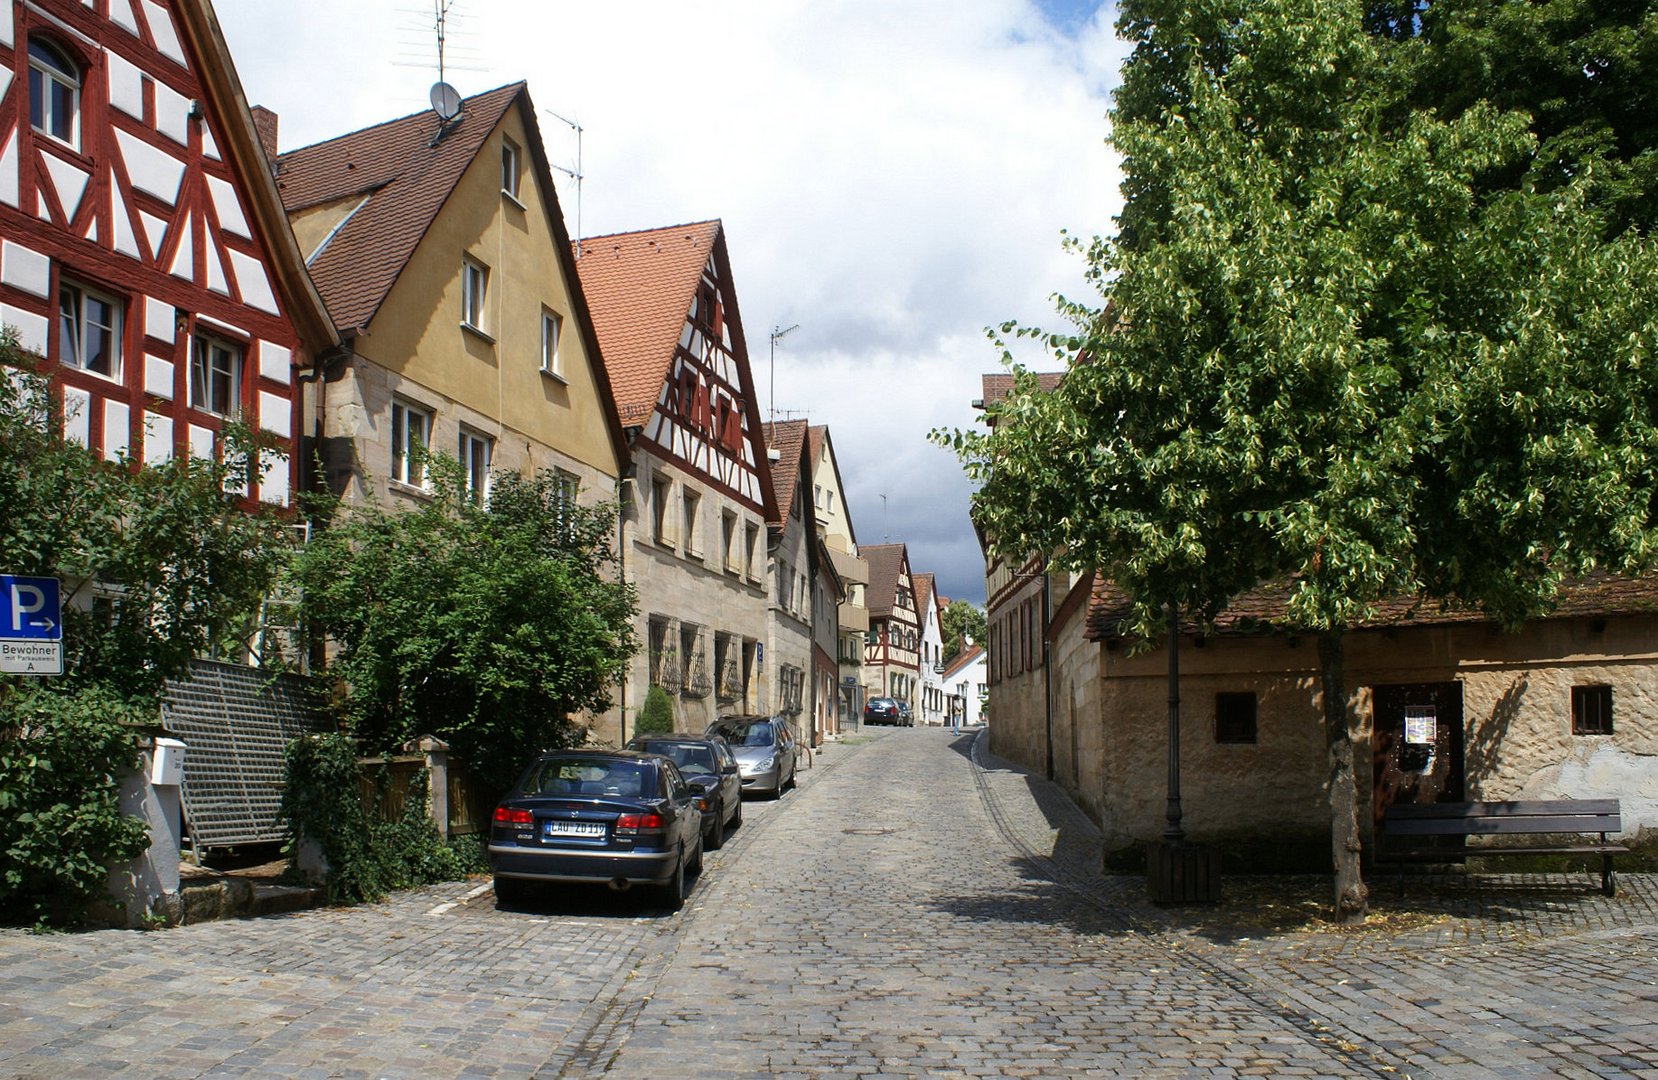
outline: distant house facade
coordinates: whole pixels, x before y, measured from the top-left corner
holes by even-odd
[[[763,707],[789,718],[799,734],[820,742],[815,705],[813,612],[818,593],[817,544],[806,488],[810,480],[806,420],[768,422],[764,427],[771,454],[770,465],[778,517],[768,522],[771,610],[765,671],[772,690]]]
[[[946,694],[946,721],[957,726],[976,726],[984,722],[987,690],[986,654],[982,645],[971,643],[945,668],[942,679]]]
[[[225,425],[237,420],[262,433],[270,451],[239,492],[252,501],[287,507],[295,490],[298,424],[297,375],[337,341],[296,249],[212,8],[200,0],[111,0],[106,4],[43,0],[0,7],[0,84],[11,88],[0,100],[0,323],[12,328],[50,385],[55,417],[65,437],[108,459],[155,465],[186,455],[214,457]]]
[[[945,701],[945,688],[942,680],[943,668],[943,639],[934,574],[928,573],[914,574],[917,597],[918,617],[920,625],[918,710],[916,719],[918,723],[936,726],[946,722]]]
[[[870,697],[886,696],[908,704],[912,712],[918,707],[921,620],[906,545],[900,544],[865,545],[860,551],[870,567],[869,601],[870,629],[866,639],[864,672],[865,686]]]
[[[484,500],[492,472],[554,473],[573,499],[591,502],[614,500],[627,451],[581,289],[527,88],[520,82],[463,100],[452,118],[424,111],[278,156],[277,182],[304,257],[350,350],[324,369],[320,390],[307,411],[308,442],[322,459],[327,487],[350,503],[419,504],[434,496],[423,449],[458,459],[467,494]],[[266,116],[274,150],[276,117]]]
[[[841,587],[841,597],[836,610],[836,645],[833,651],[836,662],[837,680],[833,707],[838,728],[845,731],[859,726],[866,694],[864,677],[865,641],[870,629],[867,599],[869,572],[868,562],[859,554],[855,531],[829,427],[819,424],[809,429],[815,516],[818,531]]]
[[[774,688],[763,686],[771,616],[768,523],[777,518],[776,500],[722,225],[716,221],[583,239],[579,270],[630,447],[632,475],[624,493],[621,532],[623,572],[639,593],[641,653],[633,661],[624,685],[624,712],[612,735],[622,738],[649,685],[660,686],[673,697],[676,728],[699,733],[721,714],[759,711],[771,701]]]

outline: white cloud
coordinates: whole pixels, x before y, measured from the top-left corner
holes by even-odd
[[[773,326],[801,325],[778,349],[776,405],[831,425],[862,539],[881,539],[880,494],[887,494],[886,532],[910,543],[915,569],[939,573],[943,592],[979,598],[983,577],[966,511],[966,485],[953,458],[924,439],[932,426],[971,424],[980,375],[998,364],[980,329],[1007,319],[1055,325],[1049,294],[1082,292],[1080,264],[1058,247],[1061,228],[1086,235],[1108,231],[1120,201],[1115,160],[1104,145],[1108,96],[1124,51],[1110,30],[1114,11],[1066,0],[859,0],[827,5],[797,0],[641,0],[623,5],[566,0],[455,0],[447,78],[466,95],[525,78],[537,105],[583,124],[581,229],[588,236],[719,216],[725,223],[763,410],[768,404],[766,335]],[[427,87],[436,78],[434,36],[405,0],[333,0],[326,20],[296,17],[290,0],[234,0],[218,12],[249,99],[279,112],[285,149],[425,108]],[[574,133],[544,111],[541,126],[554,164],[575,165]],[[560,177],[560,196],[573,232],[577,205],[573,184]],[[425,57],[428,67],[398,66]]]

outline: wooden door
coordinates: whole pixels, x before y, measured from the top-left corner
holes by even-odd
[[[1464,797],[1464,742],[1461,682],[1379,685],[1372,688],[1373,716],[1373,819],[1379,823],[1387,806],[1397,803],[1461,802]]]

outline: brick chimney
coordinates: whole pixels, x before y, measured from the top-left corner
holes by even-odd
[[[278,131],[279,119],[278,114],[261,105],[254,105],[250,110],[259,141],[270,163],[274,166],[278,153]]]

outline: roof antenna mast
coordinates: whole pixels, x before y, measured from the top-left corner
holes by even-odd
[[[566,125],[574,131],[576,138],[576,157],[574,170],[550,164],[551,168],[573,179],[576,186],[576,216],[575,253],[578,261],[581,255],[582,219],[582,187],[584,176],[582,169],[582,145],[584,128],[577,122],[549,110],[544,110],[550,116]]]
[[[775,401],[775,354],[777,342],[790,333],[799,328],[799,323],[786,328],[774,327],[770,335],[770,364],[769,377],[770,403],[769,410],[771,423],[775,427],[776,414]]]

